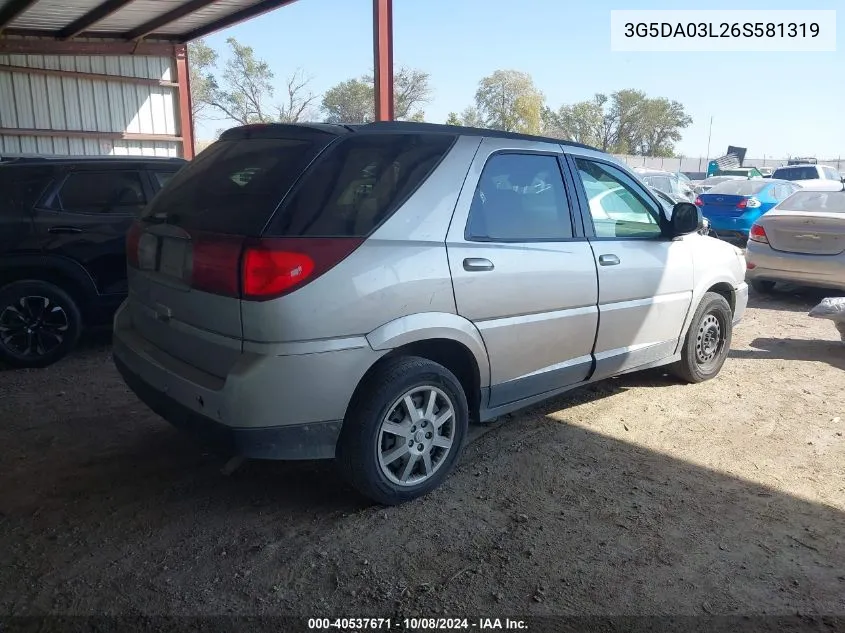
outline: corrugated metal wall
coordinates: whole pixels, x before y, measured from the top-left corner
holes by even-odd
[[[0,70],[0,128],[48,129],[114,133],[147,134],[178,136],[178,101],[176,88],[167,86],[139,85],[96,79],[47,76]],[[0,134],[0,151],[7,153],[38,153],[42,154],[179,156],[180,142],[146,140],[138,141],[116,140],[112,138],[75,138],[68,136],[43,137]],[[18,67],[51,69],[152,79],[175,82],[174,61],[169,58],[152,57],[108,56],[0,55],[0,64]]]

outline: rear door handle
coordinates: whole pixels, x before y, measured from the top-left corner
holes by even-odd
[[[54,226],[48,228],[48,232],[54,234],[75,234],[82,233],[83,229],[73,226]]]
[[[489,271],[494,269],[494,265],[490,260],[483,258],[467,258],[463,260],[463,266],[464,270],[472,272],[475,271]]]
[[[599,256],[599,264],[603,266],[609,266],[618,265],[621,263],[619,257],[613,254],[608,254]]]

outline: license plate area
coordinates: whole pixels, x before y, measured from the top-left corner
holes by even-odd
[[[158,265],[158,272],[163,275],[176,279],[187,280],[190,272],[189,267],[186,262],[187,255],[189,251],[187,240],[164,237],[159,239],[159,247],[160,251]]]

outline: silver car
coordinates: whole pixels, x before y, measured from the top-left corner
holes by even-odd
[[[352,485],[379,503],[393,504],[422,495],[441,483],[458,461],[470,423],[484,422],[593,381],[648,367],[667,365],[686,381],[699,382],[716,376],[727,356],[733,327],[746,308],[745,262],[737,249],[698,234],[701,215],[692,203],[676,204],[670,220],[640,181],[613,157],[585,146],[536,137],[429,124],[377,123],[362,126],[262,125],[231,129],[169,182],[128,234],[129,297],[115,317],[114,359],[127,384],[149,406],[172,424],[242,456],[273,459],[336,458]]]
[[[771,291],[779,281],[808,286],[845,290],[845,191],[828,192],[799,190],[758,219],[751,228],[746,252],[747,276],[751,285],[757,290],[763,292]]]

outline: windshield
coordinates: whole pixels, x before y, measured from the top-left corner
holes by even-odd
[[[845,213],[845,192],[830,192],[798,191],[781,203],[778,208],[782,210],[793,211],[809,211],[833,213]]]
[[[770,182],[765,182],[750,180],[730,180],[718,183],[709,190],[708,194],[716,194],[735,195],[750,196],[758,193],[771,184]]]
[[[811,166],[807,166],[803,167],[792,167],[777,169],[773,174],[773,178],[783,179],[793,181],[817,179],[818,177],[818,173],[816,168]]]

